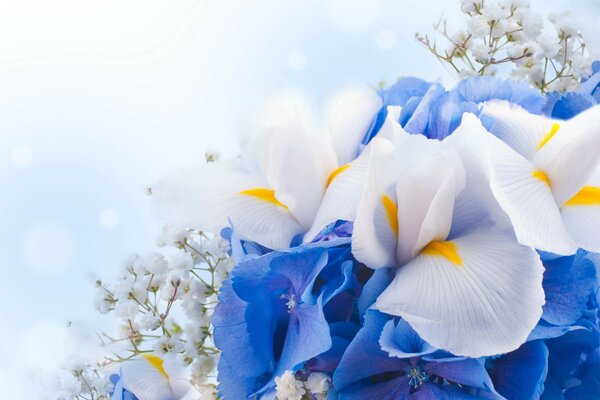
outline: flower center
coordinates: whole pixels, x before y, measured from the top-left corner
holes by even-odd
[[[419,366],[411,368],[407,373],[409,379],[409,383],[413,388],[417,388],[429,380],[428,374]]]
[[[286,299],[287,300],[286,305],[288,309],[288,313],[292,311],[295,307],[298,304],[296,299],[296,295],[292,293],[293,294],[288,295],[286,294],[282,294],[281,297],[282,299]]]

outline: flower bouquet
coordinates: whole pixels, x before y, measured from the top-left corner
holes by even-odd
[[[219,399],[232,400],[405,399],[600,399],[600,329],[599,325],[600,179],[600,64],[592,64],[573,21],[566,15],[553,15],[554,35],[549,35],[526,1],[462,0],[467,30],[451,33],[444,22],[438,25],[439,36],[450,43],[444,48],[429,36],[417,35],[418,40],[462,79],[451,89],[416,78],[404,78],[384,89],[352,88],[336,93],[322,122],[302,99],[288,95],[272,99],[259,119],[257,133],[244,143],[240,159],[224,160],[210,154],[204,167],[172,175],[148,189],[160,217],[168,223],[158,252],[126,260],[121,277],[111,285],[99,281],[98,309],[122,320],[120,337],[102,335],[105,346],[123,346],[101,362],[75,368],[71,379],[78,388],[77,398],[122,400]],[[489,76],[510,73],[513,81]]]

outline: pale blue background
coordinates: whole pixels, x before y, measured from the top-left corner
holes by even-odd
[[[260,101],[272,91],[287,87],[303,91],[318,105],[335,87],[354,82],[376,85],[381,79],[392,83],[398,76],[415,75],[452,84],[452,80],[438,63],[412,39],[415,31],[428,32],[443,12],[453,17],[458,1],[426,0],[306,0],[302,1],[258,0],[165,1],[153,0],[0,0],[0,248],[2,277],[0,281],[0,398],[27,399],[27,371],[36,368],[51,370],[74,345],[63,334],[66,320],[85,321],[92,327],[101,325],[93,311],[93,276],[112,277],[120,260],[130,252],[151,249],[159,227],[154,220],[143,188],[176,167],[201,162],[205,149],[217,149],[228,155],[235,155],[237,140]],[[540,11],[574,8],[586,32],[592,32],[591,50],[599,56],[597,30],[600,5],[593,0],[537,1]]]

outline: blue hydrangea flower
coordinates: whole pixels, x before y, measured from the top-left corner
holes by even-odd
[[[120,374],[113,374],[110,376],[110,380],[113,385],[113,387],[109,394],[111,400],[138,400],[138,398],[132,393],[127,390],[123,387],[123,382]]]
[[[592,75],[587,79],[582,80],[581,86],[577,92],[572,92],[560,93],[556,92],[547,94],[546,103],[544,107],[544,113],[547,115],[557,119],[570,119],[583,111],[597,104],[600,104],[600,61],[595,61],[592,65]]]
[[[548,371],[548,349],[543,340],[537,340],[525,343],[519,349],[493,360],[488,359],[489,369],[489,373],[496,391],[507,399],[516,400],[522,400],[539,399],[544,389],[544,382],[546,379]]]
[[[600,336],[596,328],[590,327],[573,330],[558,338],[546,341],[549,351],[549,367],[548,376],[545,382],[545,390],[542,396],[542,400],[553,400],[557,399],[574,400],[600,399]]]
[[[353,223],[350,221],[337,220],[339,221],[329,224],[318,233],[313,240],[313,242],[333,240],[337,238],[346,238],[352,236],[353,227]]]
[[[254,258],[248,258],[236,266],[231,274],[231,279],[224,284],[213,319],[215,344],[222,352],[219,363],[219,392],[224,399],[243,399],[249,396],[268,396],[272,394],[275,378],[287,370],[298,371],[304,363],[323,354],[323,359],[313,362],[312,369],[331,370],[337,365],[335,357],[339,358],[352,335],[347,326],[330,328],[329,323],[358,320],[352,308],[361,287],[354,274],[356,264],[350,253],[349,238],[309,244],[283,251],[276,251]],[[334,337],[344,340],[332,339],[332,331]],[[331,349],[335,354],[327,354]]]
[[[371,309],[366,313],[364,325],[346,351],[334,375],[333,381],[340,400],[377,399],[381,400],[416,399],[474,399],[478,398],[499,399],[503,398],[494,391],[492,382],[481,360],[459,357],[437,350],[422,340],[406,322]]]
[[[463,114],[468,112],[479,115],[482,103],[492,100],[504,100],[519,105],[528,111],[535,114],[541,114],[545,101],[544,97],[537,91],[524,82],[506,81],[493,77],[486,76],[482,77],[473,77],[460,81],[452,90],[447,91],[440,85],[436,83],[431,83],[415,78],[405,78],[389,88],[380,92],[383,105],[373,125],[366,135],[363,143],[368,143],[377,133],[382,126],[388,114],[387,106],[402,106],[398,121],[408,133],[423,134],[429,138],[442,139],[449,135],[460,125]]]
[[[586,313],[588,301],[597,286],[596,266],[586,251],[579,250],[575,255],[560,257],[545,253],[541,256],[545,267],[543,282],[546,299],[541,320],[529,337],[529,340],[550,338],[557,337],[572,329]]]

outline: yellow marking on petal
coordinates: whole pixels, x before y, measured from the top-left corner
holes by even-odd
[[[547,144],[547,143],[557,132],[560,128],[560,124],[558,123],[554,123],[551,128],[551,129],[542,139],[539,143],[537,147],[539,151],[543,146]]]
[[[240,194],[253,197],[266,202],[288,209],[286,205],[280,202],[275,196],[274,190],[263,188],[254,188],[246,190],[240,192]]]
[[[441,242],[437,241],[432,241],[422,250],[422,254],[442,257],[453,263],[458,267],[462,267],[462,260],[457,251],[457,246],[453,242],[449,241],[445,241]]]
[[[384,194],[381,199],[383,205],[386,212],[386,217],[389,225],[394,234],[398,237],[399,228],[398,225],[398,210],[397,206],[393,200],[388,196]]]
[[[600,187],[585,186],[574,196],[565,203],[564,206],[589,206],[600,205]]]
[[[330,187],[329,186],[334,179],[340,174],[350,167],[349,163],[345,165],[341,166],[336,169],[329,175],[326,185],[326,187]]]
[[[543,182],[548,186],[550,186],[550,182],[548,176],[543,172],[539,170],[535,170],[532,174],[532,178],[533,177]]]
[[[164,361],[162,359],[155,355],[149,354],[143,354],[142,356],[155,368],[164,376],[169,380],[169,376],[163,367],[163,363]]]

